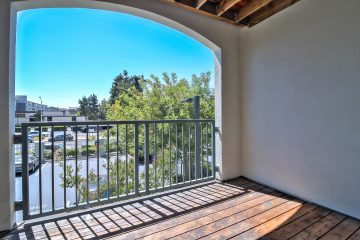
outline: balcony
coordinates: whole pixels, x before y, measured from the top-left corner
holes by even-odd
[[[115,239],[227,239],[330,239],[360,239],[360,222],[337,212],[303,201],[244,178],[240,178],[224,183],[212,181],[183,188],[154,194],[150,196],[96,208],[84,210],[68,214],[62,214],[50,218],[37,219],[29,222],[21,229],[2,235],[2,239],[98,239],[102,238]]]
[[[243,239],[319,239],[331,239],[336,236],[343,238],[355,239],[360,236],[360,221],[328,209],[306,202],[247,179],[243,178],[221,183],[215,180],[216,169],[214,135],[215,129],[213,120],[158,120],[151,121],[46,122],[22,124],[22,164],[16,168],[22,174],[16,178],[23,197],[17,202],[18,216],[23,217],[25,223],[16,230],[0,235],[4,239],[96,239],[103,238],[126,239],[226,239],[230,238]],[[37,159],[39,166],[34,165]]]
[[[215,19],[222,15],[222,20],[229,16],[236,22],[234,12],[245,6],[231,5],[236,2],[241,4],[256,1],[190,1],[186,0],[166,1],[120,1],[50,1],[0,0],[0,125],[2,130],[0,141],[0,230],[13,230],[0,235],[2,239],[52,239],[147,238],[180,238],[303,239],[359,239],[360,199],[359,163],[360,155],[359,67],[360,57],[358,45],[360,41],[359,22],[360,1],[296,1],[291,0],[260,1],[269,4],[240,22],[250,27],[264,18],[272,17],[249,29],[233,27]],[[216,143],[202,143],[208,154],[195,145],[195,123],[191,124],[191,161],[187,149],[177,148],[179,165],[173,153],[172,178],[168,176],[170,165],[164,165],[165,179],[152,180],[154,159],[161,159],[161,124],[157,124],[157,157],[144,147],[146,140],[152,141],[150,125],[147,139],[144,122],[138,124],[139,135],[134,134],[135,124],[128,122],[129,153],[124,153],[126,127],[121,126],[119,163],[123,164],[128,159],[137,159],[138,168],[132,167],[128,177],[122,167],[117,182],[123,188],[114,187],[102,172],[103,166],[117,158],[110,144],[106,145],[108,128],[113,141],[117,123],[101,131],[97,145],[97,123],[85,123],[80,127],[87,131],[73,138],[85,141],[88,132],[90,144],[71,153],[68,144],[48,142],[36,149],[35,143],[22,143],[28,146],[22,154],[31,163],[30,153],[32,146],[45,167],[28,174],[29,165],[24,164],[17,169],[24,174],[15,180],[13,148],[16,43],[16,11],[49,7],[91,8],[131,14],[159,22],[193,37],[214,51],[216,66]],[[101,188],[86,180],[86,163],[78,173],[85,182],[71,181],[61,187],[61,179],[52,174],[53,166],[59,166],[56,176],[70,172],[67,167],[75,166],[76,159],[80,162],[93,161],[95,171],[90,174],[101,184]],[[24,212],[25,223],[14,230],[15,212]],[[51,153],[56,151],[56,145],[66,149],[53,157],[42,152],[50,143]],[[171,140],[177,133],[181,144],[181,123],[177,131],[173,129]],[[184,129],[184,143],[188,142],[188,125]],[[296,2],[294,6],[279,14],[273,14]],[[219,180],[239,179],[229,182],[215,182],[214,174]],[[217,167],[214,163],[214,145],[216,145]],[[209,124],[209,135],[214,133],[213,125]],[[19,194],[14,192],[18,183],[21,187]],[[209,166],[199,164],[199,159],[205,161]],[[78,192],[79,187],[85,187],[86,192]],[[224,8],[230,10],[230,15],[223,13]],[[73,167],[75,180],[78,172]],[[167,136],[164,132],[164,149]],[[44,184],[57,187],[46,188]],[[240,176],[257,181],[252,182]],[[299,198],[288,196],[284,192]]]

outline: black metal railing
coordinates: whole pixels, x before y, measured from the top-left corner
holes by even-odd
[[[191,184],[214,179],[215,175],[215,120],[202,120],[166,120],[144,121],[104,121],[82,122],[42,122],[22,124],[22,161],[21,166],[17,166],[17,171],[22,173],[22,200],[19,204],[22,210],[24,220],[66,211],[143,195]]]

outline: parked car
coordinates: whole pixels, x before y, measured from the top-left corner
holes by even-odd
[[[30,131],[28,134],[29,137],[30,135],[33,139],[36,135],[38,137],[39,136],[39,132],[37,131]]]
[[[87,127],[85,126],[79,126],[74,128],[73,127],[73,131],[79,131],[83,133],[86,133],[87,131]],[[88,127],[89,133],[97,132],[97,126],[90,126]],[[99,128],[100,131],[106,130],[108,129],[107,125],[103,126],[105,125],[100,125]],[[109,129],[113,128],[113,126],[109,126]]]
[[[31,131],[27,134],[29,135],[27,136],[31,138],[31,142],[37,141],[36,142],[39,140],[39,132],[37,131]],[[43,133],[42,134],[42,140],[45,140],[49,135],[49,133],[45,132]]]
[[[48,132],[43,132],[42,135],[43,139],[49,139],[51,136],[52,135]]]
[[[28,166],[29,172],[35,172],[36,169],[39,165],[39,159],[37,157],[33,156],[29,156],[28,162]],[[20,155],[16,155],[15,158],[15,167],[16,173],[21,173],[22,171],[22,156]]]
[[[64,135],[62,134],[60,135],[58,135],[54,137],[54,141],[64,141]],[[74,137],[70,134],[66,134],[66,140],[69,141],[73,141],[74,139]],[[52,141],[52,140],[51,136],[48,140],[48,141]]]

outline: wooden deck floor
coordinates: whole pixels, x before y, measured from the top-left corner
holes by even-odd
[[[148,199],[95,210],[88,212],[26,225],[24,228],[6,234],[0,235],[1,239],[139,239],[243,239],[323,239],[327,240],[338,239],[360,239],[360,221],[354,219],[322,207],[302,201],[246,179],[242,178],[223,184],[213,182],[205,185],[177,191]]]

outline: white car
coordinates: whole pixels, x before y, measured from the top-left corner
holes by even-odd
[[[35,172],[36,169],[39,165],[39,159],[37,157],[33,156],[29,156],[28,162],[28,166],[29,172]],[[22,171],[22,156],[18,155],[16,155],[15,158],[15,167],[16,173],[21,173]]]

